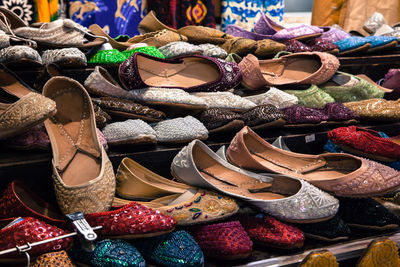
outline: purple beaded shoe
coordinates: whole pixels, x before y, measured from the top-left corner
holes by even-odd
[[[359,121],[359,116],[350,109],[343,105],[342,103],[334,102],[335,103],[330,103],[326,104],[323,108],[316,109],[328,116],[328,118],[326,124],[331,124],[339,122],[344,123],[353,123],[357,122],[358,119]]]
[[[119,66],[119,77],[122,84],[127,90],[132,90],[150,87],[156,87],[180,89],[190,92],[206,92],[225,91],[233,88],[241,82],[242,76],[240,68],[236,63],[226,61],[221,59],[199,55],[192,55],[176,57],[172,59],[162,59],[142,53],[135,53]]]
[[[319,27],[324,30],[324,31],[320,37],[320,38],[330,42],[332,43],[337,41],[351,37],[351,35],[343,30],[333,27]]]
[[[43,123],[33,127],[21,134],[8,139],[4,140],[4,144],[11,148],[23,150],[39,149],[46,150],[50,150],[50,141],[45,129]]]
[[[284,111],[283,112],[287,117],[287,125],[284,126],[287,127],[298,127],[303,126],[320,125],[323,121],[327,121],[329,117],[321,111],[317,109],[311,108],[309,108],[302,106],[295,105],[295,106],[288,107],[280,110]]]

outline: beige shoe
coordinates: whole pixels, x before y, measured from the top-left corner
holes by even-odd
[[[53,77],[47,82],[43,88],[43,94],[56,102],[58,110],[55,116],[44,123],[51,142],[53,154],[53,175],[55,191],[58,203],[61,209],[64,214],[80,211],[86,214],[107,211],[111,206],[115,192],[115,178],[112,166],[105,151],[99,141],[96,132],[96,127],[93,108],[89,95],[83,87],[75,80],[65,77]]]

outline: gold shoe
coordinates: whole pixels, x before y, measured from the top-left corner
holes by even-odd
[[[118,168],[116,176],[117,181],[116,194],[125,199],[136,200],[142,200],[147,201],[173,194],[182,194],[191,187],[185,184],[179,183],[165,178],[149,170],[133,160],[126,157],[121,162]]]
[[[153,200],[149,202],[137,202],[147,207],[157,210],[166,215],[171,216],[177,221],[177,225],[190,225],[202,223],[207,223],[229,217],[235,214],[240,209],[234,199],[215,193],[216,192],[201,189],[191,188],[180,194],[173,194]],[[121,206],[129,204],[131,201],[115,198],[113,205],[116,206]]]
[[[393,101],[382,99],[375,98],[373,99],[369,99],[361,101],[344,103],[344,105],[352,110],[359,115],[361,119],[369,120],[388,121],[396,121],[400,120],[400,100]]]
[[[187,37],[178,33],[165,29],[160,31],[148,33],[141,35],[135,36],[126,41],[132,45],[132,44],[139,43],[145,43],[149,46],[160,47],[168,44],[172,42],[181,41],[185,42],[189,40],[188,39]]]
[[[398,249],[395,242],[389,239],[381,239],[372,241],[366,250],[363,255],[359,260],[356,266],[359,267],[399,267],[400,265],[399,258]]]
[[[255,56],[260,57],[264,57],[273,55],[277,54],[277,53],[285,50],[286,48],[285,44],[280,43],[269,39],[264,39],[256,42],[256,49],[254,52]]]
[[[252,53],[257,50],[257,42],[253,40],[245,38],[235,37],[232,38],[224,41],[224,43],[219,45],[220,47],[229,53],[233,53],[242,56]]]
[[[320,250],[318,251],[314,251],[307,255],[300,264],[299,267],[337,267],[339,266],[336,260],[336,258],[332,253],[327,250]]]

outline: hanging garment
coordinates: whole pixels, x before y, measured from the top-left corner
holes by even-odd
[[[282,21],[284,12],[284,5],[283,0],[222,0],[222,30],[225,30],[228,25],[234,24],[247,30],[252,31],[255,24],[261,16],[262,13],[268,14],[268,16],[272,18],[276,21]]]
[[[111,37],[115,37],[119,35],[124,35],[133,36],[139,34],[137,27],[139,23],[145,14],[145,10],[146,0],[90,0],[92,1],[84,0],[68,0],[69,8],[69,17],[76,22],[88,28],[92,24],[97,24],[103,28]]]
[[[312,17],[311,24],[317,26],[332,26],[333,24],[337,24],[343,27],[344,23],[344,17],[346,16],[346,12],[347,0],[314,0],[312,12]]]
[[[214,0],[172,0],[168,1],[162,0],[152,0],[148,2],[148,7],[149,11],[152,10],[155,12],[158,19],[168,26],[177,29],[189,25],[198,25],[210,27],[215,28]]]

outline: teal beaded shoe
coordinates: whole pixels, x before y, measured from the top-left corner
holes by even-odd
[[[126,58],[126,59],[128,58],[135,53],[138,52],[144,53],[152,56],[160,58],[165,59],[165,57],[156,47],[152,46],[146,46],[144,47],[138,47],[130,50],[126,50],[121,52]]]
[[[202,251],[192,236],[185,231],[177,231],[165,235],[149,238],[144,241],[140,241],[133,243],[145,258],[148,263],[158,266],[171,267],[195,267],[204,265],[204,257]]]
[[[106,239],[96,243],[93,251],[89,252],[85,251],[78,243],[69,251],[69,255],[78,263],[96,267],[145,267],[146,263],[144,259],[137,249],[127,242],[122,240],[114,240]]]
[[[101,50],[97,51],[94,55],[89,58],[88,59],[87,63],[92,65],[96,65],[107,66],[117,65],[125,61],[127,57],[122,53],[116,49],[112,49],[110,50]]]

